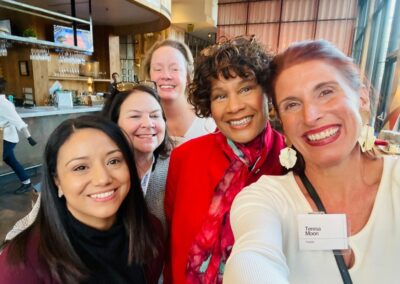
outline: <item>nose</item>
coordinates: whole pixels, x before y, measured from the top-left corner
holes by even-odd
[[[171,77],[171,72],[166,68],[162,70],[161,73],[161,77],[164,79],[170,79]]]
[[[104,186],[109,184],[112,182],[112,178],[106,166],[107,165],[101,164],[100,163],[98,164],[93,166],[92,173],[92,181],[95,186]]]
[[[151,118],[151,117],[146,115],[142,117],[141,126],[143,127],[150,128],[154,127],[154,122]]]
[[[317,121],[322,117],[322,113],[319,106],[315,104],[309,103],[304,103],[303,110],[303,114],[304,122],[310,125],[311,125]]]
[[[234,94],[230,95],[228,95],[228,97],[227,110],[232,113],[235,113],[243,109],[244,108],[244,104],[239,96],[240,95]]]

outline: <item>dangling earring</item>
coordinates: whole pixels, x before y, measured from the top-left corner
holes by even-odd
[[[374,129],[373,127],[368,125],[369,124],[364,124],[362,127],[361,131],[360,136],[358,139],[358,142],[360,145],[362,152],[365,152],[370,150],[373,148],[376,138],[374,135]]]
[[[63,196],[63,192],[59,189],[58,190],[58,198],[61,198]]]
[[[290,169],[296,164],[297,158],[296,152],[295,150],[291,148],[291,143],[287,141],[286,137],[285,140],[285,142],[287,146],[288,147],[286,147],[280,151],[279,160],[281,165],[287,169],[289,170]]]

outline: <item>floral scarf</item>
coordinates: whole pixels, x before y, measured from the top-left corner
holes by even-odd
[[[222,149],[230,161],[230,165],[215,190],[206,219],[192,246],[189,251],[188,261],[186,270],[187,274],[186,283],[201,283],[207,284],[222,283],[222,277],[226,261],[230,254],[234,241],[233,235],[230,224],[230,211],[232,203],[235,197],[245,186],[249,184],[249,178],[254,174],[258,174],[257,178],[263,174],[281,174],[281,168],[278,162],[279,150],[284,147],[283,137],[271,128],[268,122],[266,129],[252,141],[244,145],[235,143],[229,140],[220,132],[215,134]],[[270,165],[265,172],[260,172],[260,169],[267,161]]]

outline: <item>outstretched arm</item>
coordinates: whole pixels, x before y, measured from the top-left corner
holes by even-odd
[[[224,283],[229,284],[249,283],[256,284],[261,284],[271,283],[276,284],[285,283],[289,283],[288,277],[289,273],[282,247],[283,240],[282,235],[282,226],[279,214],[276,211],[279,206],[279,198],[274,199],[273,195],[268,194],[268,190],[262,182],[258,181],[243,190],[234,201],[231,211],[231,224],[235,239],[235,243],[230,257],[225,268],[224,279]]]

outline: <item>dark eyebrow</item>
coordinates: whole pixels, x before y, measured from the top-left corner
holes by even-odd
[[[248,78],[244,78],[240,77],[241,79],[238,83],[239,87],[241,87],[245,84],[247,83],[251,83],[258,84],[255,78],[251,77],[250,79]],[[224,88],[218,87],[213,87],[212,85],[211,90],[212,91],[222,89]]]
[[[126,112],[128,113],[134,113],[132,112],[138,113],[140,114],[145,112],[146,113],[145,111],[133,109],[131,109]],[[153,109],[155,110],[151,110],[150,113],[161,112],[163,111],[160,109]]]
[[[87,156],[79,156],[81,157],[77,157],[70,160],[66,162],[65,166],[66,166],[70,163],[74,161],[80,160],[84,160],[88,158]],[[117,152],[121,152],[122,154],[122,151],[118,148],[116,149],[111,150],[106,153],[107,156],[113,154]]]
[[[286,101],[294,100],[298,101],[299,99],[297,97],[291,96],[289,97],[287,97],[280,102],[278,104],[278,108],[280,108],[281,104],[285,102]]]
[[[327,82],[322,82],[316,85],[316,86],[312,89],[317,90],[327,85],[337,85],[339,84],[335,81],[325,81]]]

